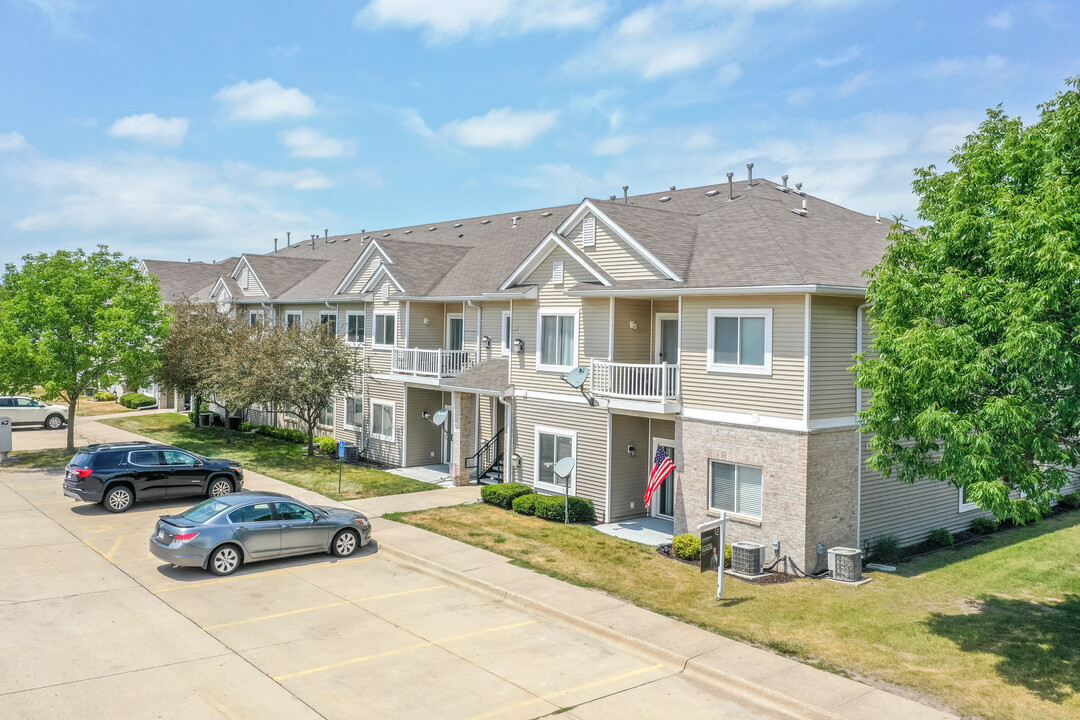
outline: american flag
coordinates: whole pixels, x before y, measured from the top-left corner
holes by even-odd
[[[647,489],[644,498],[647,510],[651,503],[652,497],[655,492],[661,485],[666,477],[668,477],[676,467],[672,460],[667,455],[662,446],[658,445],[650,472]]]

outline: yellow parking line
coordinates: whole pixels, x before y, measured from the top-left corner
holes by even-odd
[[[273,677],[272,679],[279,682],[284,680],[342,667],[370,660],[406,652],[411,650],[438,645],[442,643],[514,628],[535,624],[535,619],[518,623],[486,629],[433,641],[428,641],[407,646],[397,649],[351,659],[332,664],[287,674]]]
[[[334,562],[343,564],[367,561],[372,557],[366,557],[347,560],[330,561],[292,568],[283,568],[263,572],[240,575],[193,583],[188,583],[172,585],[151,591],[155,594],[184,589],[201,587],[211,585],[262,577],[332,564]]]
[[[117,537],[111,549],[104,556],[106,560],[112,561],[122,542],[128,535],[122,535]]]
[[[324,609],[346,605],[364,601],[393,597],[448,587],[445,585],[434,586],[360,598],[352,601],[345,601],[293,610],[280,613],[202,627],[203,630],[210,630],[262,621]]]

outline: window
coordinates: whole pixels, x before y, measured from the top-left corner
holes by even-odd
[[[374,316],[374,332],[373,347],[387,349],[395,346],[396,316],[394,313],[380,313],[376,312]]]
[[[708,312],[708,343],[707,370],[714,371],[759,374],[771,374],[771,309],[737,310],[713,309]]]
[[[537,427],[535,433],[535,444],[536,466],[535,485],[539,488],[560,492],[565,492],[567,479],[570,483],[570,493],[573,495],[576,470],[565,480],[555,475],[554,470],[555,463],[566,457],[573,457],[575,453],[576,439],[576,433],[553,429]]]
[[[332,399],[329,403],[320,410],[320,414],[318,420],[318,424],[324,426],[333,427],[334,423],[334,403]]]
[[[264,319],[264,310],[250,310],[249,313],[249,326],[254,326],[263,323]]]
[[[390,441],[394,441],[395,419],[395,405],[391,403],[372,401],[371,406],[371,436],[376,438]]]
[[[363,411],[362,396],[358,395],[346,395],[343,422],[344,427],[356,430],[361,430],[363,425]]]
[[[233,511],[227,516],[230,523],[235,524],[259,522],[269,522],[273,520],[270,504],[265,502],[246,506]]]
[[[583,227],[582,243],[584,247],[595,246],[595,217],[589,216],[583,220]]]
[[[463,349],[464,345],[464,320],[462,314],[447,314],[446,345],[446,350],[459,351]]]
[[[501,348],[502,354],[506,355],[510,354],[511,350],[512,319],[511,310],[502,311],[501,330]]]
[[[337,317],[336,313],[330,312],[320,312],[319,317],[319,323],[327,328],[328,333],[336,336],[336,323]]]
[[[709,508],[713,510],[723,510],[760,519],[762,511],[762,468],[716,461],[710,461]]]
[[[300,520],[315,521],[314,514],[308,509],[294,503],[282,502],[278,502],[276,505],[278,520]]]
[[[360,344],[364,342],[365,332],[365,316],[363,312],[349,311],[347,314],[347,334],[346,338],[347,342]]]
[[[973,501],[969,499],[967,486],[959,489],[959,503],[958,512],[965,512],[980,509]]]
[[[302,311],[286,311],[286,328],[288,329],[301,324],[302,320]]]
[[[161,451],[135,451],[129,454],[129,463],[144,466],[157,466],[162,465],[161,455]]]
[[[196,459],[192,456],[186,453],[177,451],[168,451],[163,451],[164,460],[166,465],[191,466],[196,465]]]
[[[537,345],[539,350],[537,370],[563,370],[575,367],[577,360],[577,340],[576,333],[577,311],[542,311],[539,316]]]

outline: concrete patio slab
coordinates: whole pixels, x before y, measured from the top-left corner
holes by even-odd
[[[673,536],[673,521],[655,517],[644,517],[598,525],[594,529],[606,534],[639,543],[654,546],[671,543]]]

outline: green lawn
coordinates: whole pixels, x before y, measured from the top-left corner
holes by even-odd
[[[110,418],[100,422],[210,457],[224,457],[241,462],[245,468],[290,484],[312,490],[335,500],[347,500],[422,491],[436,489],[433,485],[374,469],[345,465],[342,469],[342,492],[338,492],[339,464],[324,456],[306,457],[306,447],[259,435],[232,432],[232,444],[225,444],[223,428],[194,428],[185,416],[172,413]]]
[[[511,557],[515,563],[579,585],[599,588],[635,604],[734,638],[751,641],[830,669],[906,687],[945,703],[963,714],[1002,719],[1064,720],[1080,716],[1080,512],[1059,515],[1039,524],[994,534],[975,545],[945,550],[902,565],[898,574],[872,573],[873,581],[860,587],[843,586],[830,581],[805,579],[781,585],[753,585],[727,577],[723,602],[715,599],[716,576],[658,555],[652,548],[605,535],[587,526],[565,526],[525,517],[488,505],[472,505],[395,515],[399,520]]]

